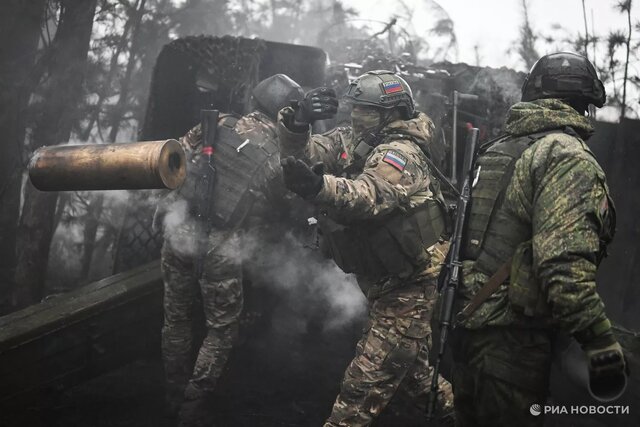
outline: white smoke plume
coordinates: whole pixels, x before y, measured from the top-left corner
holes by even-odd
[[[259,284],[269,286],[286,298],[287,303],[303,317],[309,319],[318,315],[321,310],[324,330],[339,328],[362,317],[366,310],[366,299],[358,286],[354,276],[345,273],[338,268],[333,261],[323,258],[318,251],[303,243],[300,238],[289,231],[281,234],[275,239],[266,237],[264,233],[248,233],[243,240],[242,250],[240,255],[249,266],[253,276],[259,277]]]
[[[182,256],[187,257],[195,256],[199,247],[199,242],[195,233],[196,227],[195,221],[188,211],[188,204],[186,200],[179,198],[166,204],[164,208],[164,216],[162,219],[163,235],[165,240],[170,244],[173,250]],[[154,218],[155,227],[157,219]]]
[[[315,250],[307,245],[289,229],[277,224],[267,224],[259,227],[251,227],[243,232],[239,245],[227,240],[219,252],[240,261],[254,283],[258,286],[267,286],[286,301],[290,308],[297,312],[304,321],[321,316],[325,330],[335,329],[360,318],[366,310],[366,300],[359,288],[353,275],[344,274],[331,260],[325,259]],[[185,257],[195,256],[201,241],[195,237],[196,224],[188,211],[188,203],[183,199],[178,199],[166,202],[164,216],[162,220],[164,238],[171,246],[173,250]],[[290,330],[295,325],[287,325]]]

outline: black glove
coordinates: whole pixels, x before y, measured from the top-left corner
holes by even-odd
[[[288,189],[306,199],[314,198],[320,191],[324,185],[323,174],[323,164],[319,163],[312,168],[299,159],[290,156],[281,160],[285,185]]]
[[[304,97],[297,105],[294,109],[295,113],[294,117],[295,125],[305,125],[312,124],[317,120],[329,119],[337,114],[338,101],[336,93],[334,89],[323,87],[310,90],[306,93]]]

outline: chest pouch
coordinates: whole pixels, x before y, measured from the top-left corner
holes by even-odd
[[[436,243],[445,230],[445,213],[438,201],[428,200],[426,203],[407,212],[399,210],[393,214],[379,220],[361,221],[350,224],[340,224],[325,214],[320,216],[318,223],[321,237],[321,247],[326,255],[331,257],[342,270],[375,280],[391,277],[407,278],[418,268],[427,264],[431,257],[426,249]]]

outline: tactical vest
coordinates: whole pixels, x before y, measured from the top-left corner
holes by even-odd
[[[234,129],[238,119],[227,117],[219,122],[214,146],[213,163],[215,170],[213,193],[207,200],[211,203],[212,221],[213,225],[220,227],[238,227],[251,211],[255,197],[253,189],[257,177],[264,171],[267,164],[272,162],[274,168],[279,167],[279,149],[275,138],[265,138],[259,129],[254,129],[239,135]],[[187,176],[185,184],[180,188],[180,194],[188,201],[195,200],[195,195],[206,190],[201,184],[201,171],[196,168],[187,166]],[[199,147],[188,155],[188,165],[195,164],[199,155]]]
[[[430,260],[430,255],[427,249],[438,241],[445,231],[446,217],[447,213],[442,200],[426,200],[423,204],[410,210],[398,209],[383,218],[353,221],[348,223],[338,222],[326,212],[320,212],[318,223],[321,238],[320,242],[321,248],[326,255],[332,258],[343,271],[355,274],[373,281],[394,277],[403,279],[424,268]],[[353,174],[355,175],[363,172],[361,168]],[[408,136],[400,135],[401,139],[408,139]]]
[[[504,137],[486,144],[481,148],[481,152],[476,162],[475,183],[471,193],[471,206],[463,244],[464,271],[472,269],[490,276],[506,262],[511,261],[508,291],[508,297],[513,309],[528,316],[537,317],[549,315],[549,309],[542,290],[533,275],[532,266],[531,224],[521,223],[505,213],[502,207],[506,190],[512,178],[516,163],[526,149],[542,138],[553,133],[565,132],[577,138],[577,134],[570,127],[563,130],[558,129],[517,137]]]

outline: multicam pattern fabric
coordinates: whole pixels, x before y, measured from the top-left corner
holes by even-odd
[[[360,164],[354,152],[356,145],[350,128],[338,128],[320,136],[290,132],[281,121],[278,128],[282,157],[290,155],[304,160],[311,164],[322,162],[325,168],[324,185],[315,202],[331,211],[332,216],[352,221],[380,217],[399,207],[407,209],[419,205],[429,198],[441,197],[437,184],[430,175],[425,155],[419,145],[427,145],[432,137],[433,123],[423,112],[417,118],[410,120],[396,120],[385,127],[381,132],[381,141],[368,156],[364,164]],[[402,171],[383,160],[388,151],[393,151],[402,156],[407,162]]]
[[[164,324],[162,334],[162,344],[168,393],[171,402],[180,402],[188,383],[191,389],[205,393],[213,390],[226,362],[238,330],[238,322],[243,303],[241,266],[236,258],[227,254],[238,250],[238,234],[215,230],[209,235],[209,247],[216,249],[209,252],[205,258],[202,278],[197,282],[194,276],[194,257],[190,254],[186,254],[172,245],[170,240],[166,240],[163,246],[161,263],[164,286]],[[195,304],[199,294],[201,295],[206,324],[207,334],[199,350],[194,367],[191,358],[193,325]],[[185,240],[192,239],[194,231],[186,226],[179,230],[173,230],[173,234],[182,234]]]
[[[437,276],[448,245],[444,244],[433,249],[432,263],[425,272],[421,285],[415,284],[407,286],[386,294],[370,302],[368,325],[356,347],[356,355],[346,370],[340,391],[325,427],[357,427],[370,425],[396,394],[419,406],[424,406],[427,401],[433,371],[428,362],[428,357],[431,340],[429,321],[435,300]],[[453,410],[453,396],[450,383],[439,377],[439,413],[444,414]]]
[[[431,258],[427,265],[417,267],[411,276],[403,278],[393,277],[379,283],[368,283],[365,278],[357,276],[359,284],[367,294],[370,302],[369,327],[358,344],[355,357],[346,370],[341,389],[325,426],[368,426],[387,405],[399,389],[406,390],[411,398],[425,401],[430,383],[430,370],[427,359],[431,331],[429,321],[435,298],[437,276],[447,248],[446,242],[428,248]],[[358,158],[352,130],[348,128],[338,128],[322,135],[291,132],[280,119],[278,131],[282,156],[294,156],[312,164],[322,161],[325,171],[323,188],[313,202],[337,222],[347,224],[369,219],[384,221],[385,216],[398,209],[405,210],[420,206],[427,201],[442,197],[437,182],[433,180],[422,148],[429,144],[433,131],[433,123],[425,114],[421,113],[413,120],[394,120],[380,132],[380,143],[363,159]],[[442,405],[450,407],[452,400],[450,385],[442,379]],[[403,159],[403,169],[382,160],[390,151]]]
[[[259,111],[255,111],[238,119],[232,128],[240,135],[257,130],[263,138],[273,139],[277,139],[276,127],[275,123],[265,114]],[[284,191],[282,184],[280,184],[274,187],[273,182],[281,181],[281,169],[277,166],[279,162],[268,162],[264,165],[267,169],[263,173],[256,177],[256,181],[253,186],[264,192],[270,193],[277,186],[279,192],[278,197],[280,197]],[[187,132],[185,136],[179,140],[185,151],[192,159],[197,159],[201,154],[199,153],[202,140],[202,132],[201,127],[199,124]],[[219,125],[230,125],[236,120],[233,116],[225,115],[220,115]]]
[[[603,304],[594,287],[598,255],[601,250],[601,242],[605,243],[611,238],[614,212],[604,173],[583,140],[559,131],[543,137],[527,149],[516,163],[512,179],[507,188],[502,209],[504,213],[520,223],[529,224],[531,228],[533,258],[532,273],[546,295],[551,311],[548,322],[570,333],[582,331],[606,319]],[[512,107],[505,126],[506,132],[511,135],[529,134],[568,126],[586,138],[594,130],[589,121],[563,102],[551,98],[527,103],[519,103]],[[465,322],[464,327],[475,329],[490,325],[503,326],[527,322],[510,305],[506,283]],[[473,270],[473,262],[464,262],[464,285],[461,289],[462,303],[468,301],[488,278],[485,274]],[[511,255],[505,253],[504,262]]]
[[[165,241],[162,251],[162,269],[164,284],[164,322],[162,338],[162,346],[167,388],[167,402],[170,412],[175,413],[182,403],[179,418],[180,425],[199,425],[204,415],[202,411],[209,405],[208,400],[226,363],[238,332],[238,324],[243,304],[242,273],[239,247],[242,234],[253,230],[269,219],[263,212],[272,204],[278,202],[284,193],[281,170],[268,161],[260,174],[256,174],[252,187],[256,194],[256,200],[242,228],[238,230],[212,229],[206,239],[207,254],[204,259],[203,275],[198,282],[194,276],[195,247],[199,247],[202,236],[196,236],[195,221],[187,215],[170,229],[164,228]],[[275,124],[266,116],[258,111],[238,119],[233,129],[240,134],[257,129],[267,138],[275,138]],[[193,337],[194,303],[198,299],[201,295],[207,334],[200,347],[194,364],[191,354]],[[199,124],[179,140],[190,158],[198,157],[202,134]],[[180,193],[174,190],[166,198],[156,214],[159,219],[168,214],[161,211],[180,204]],[[224,125],[230,116],[222,115],[219,125]]]

